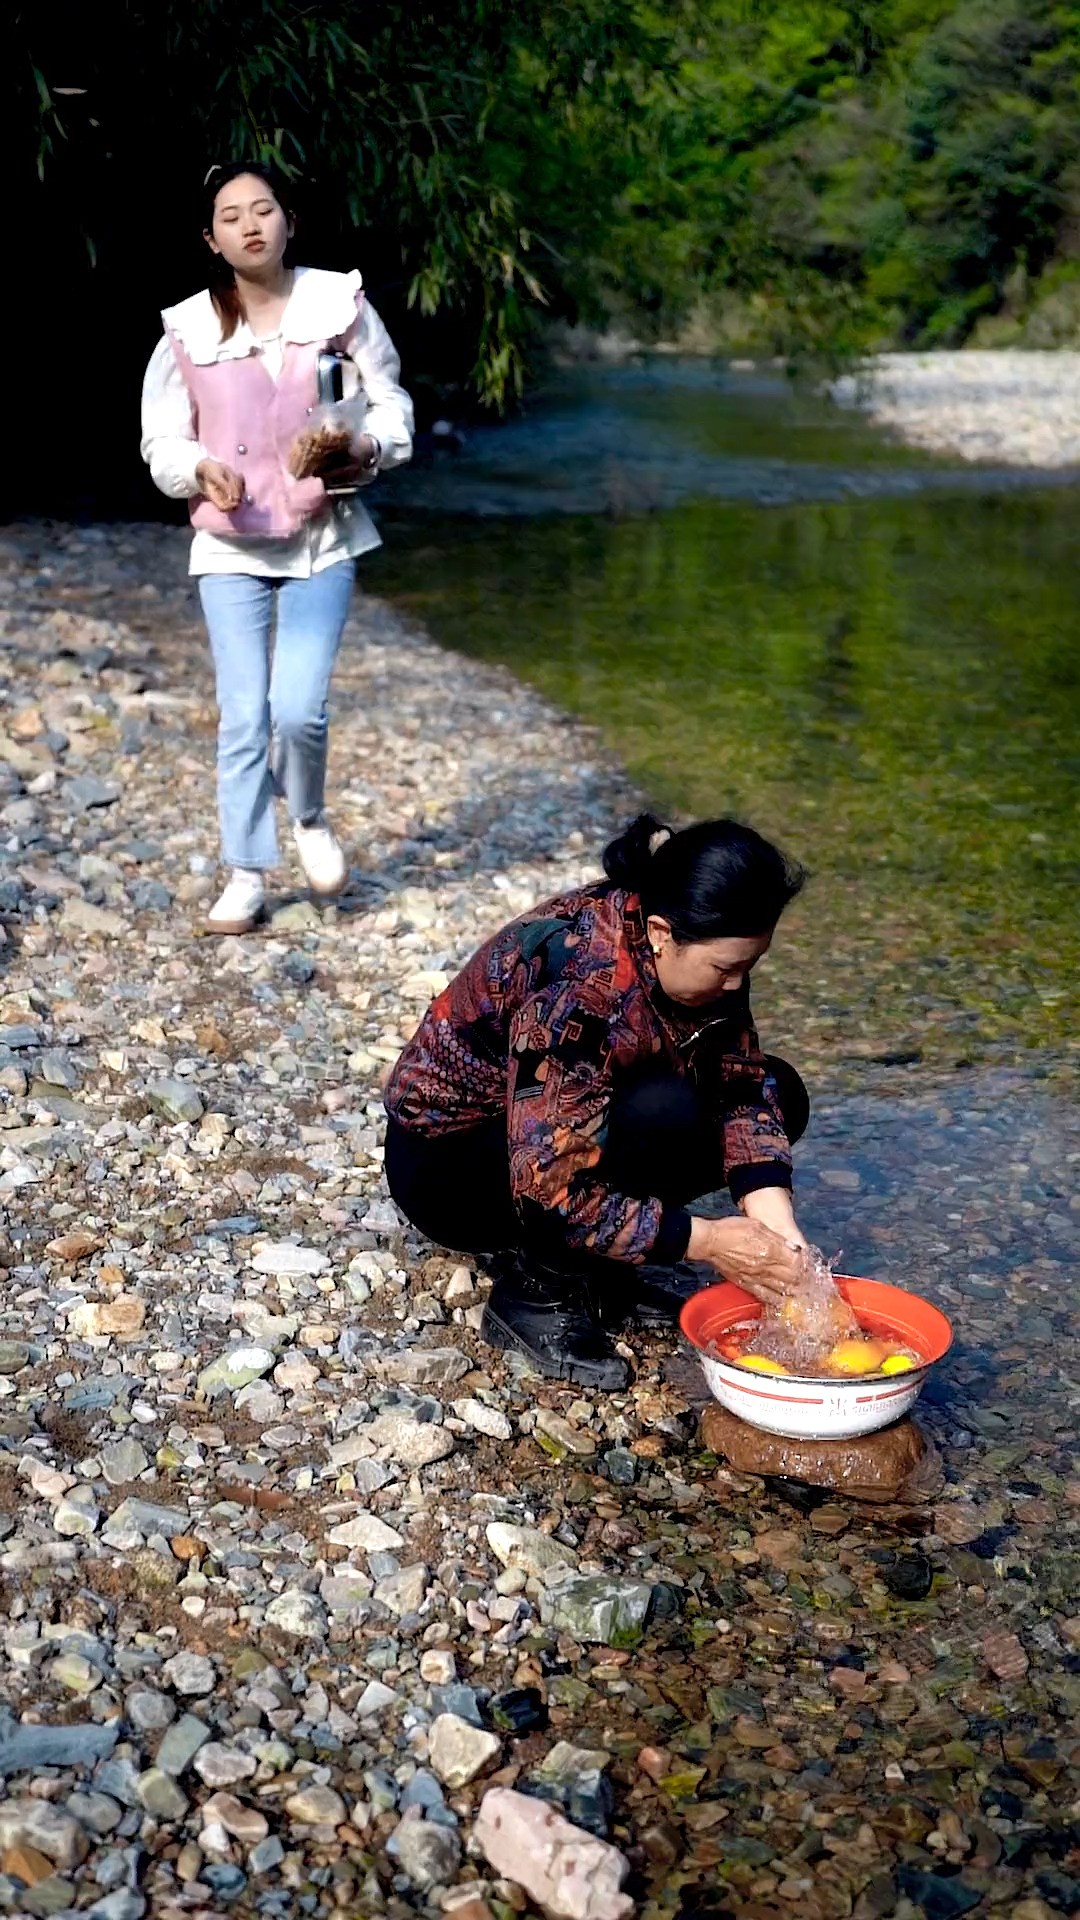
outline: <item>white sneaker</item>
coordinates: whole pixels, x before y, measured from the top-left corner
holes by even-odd
[[[234,869],[231,877],[223,892],[207,916],[206,927],[209,932],[225,935],[241,935],[251,931],[261,918],[265,909],[266,898],[262,874],[256,871]]]
[[[309,827],[295,822],[293,832],[299,858],[312,892],[319,897],[332,897],[341,893],[346,884],[348,868],[341,846],[328,822],[323,818]]]

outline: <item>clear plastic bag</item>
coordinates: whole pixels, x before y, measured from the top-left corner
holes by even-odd
[[[361,394],[353,398],[316,407],[308,423],[295,439],[289,453],[289,468],[294,478],[327,477],[335,465],[347,466],[351,462],[353,445],[363,432],[367,408],[366,398]]]
[[[765,1305],[757,1333],[747,1345],[744,1352],[773,1360],[792,1372],[805,1375],[823,1371],[839,1342],[862,1337],[855,1315],[836,1287],[830,1263],[817,1247],[808,1247],[801,1253],[798,1285],[782,1301]]]
[[[365,430],[368,402],[355,361],[345,352],[329,346],[319,352],[316,364],[317,405],[310,414],[308,423],[295,440],[289,454],[289,469],[295,479],[322,478],[329,494],[353,493],[375,475],[361,476],[356,469],[352,450]]]

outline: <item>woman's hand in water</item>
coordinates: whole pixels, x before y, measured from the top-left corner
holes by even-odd
[[[806,1248],[807,1242],[795,1219],[791,1191],[785,1187],[772,1186],[754,1190],[744,1196],[739,1205],[739,1210],[745,1217],[766,1227],[794,1246]]]
[[[801,1260],[801,1249],[758,1221],[747,1219],[707,1220],[695,1217],[686,1258],[704,1261],[714,1267],[723,1278],[741,1286],[764,1304],[771,1304],[786,1297],[797,1285]]]
[[[211,459],[201,460],[196,469],[196,478],[203,494],[219,512],[233,512],[242,503],[244,492],[244,478],[222,462]]]

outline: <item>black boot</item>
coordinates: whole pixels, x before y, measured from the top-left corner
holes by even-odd
[[[543,1376],[599,1390],[616,1391],[629,1385],[629,1368],[599,1323],[586,1281],[575,1274],[548,1267],[532,1257],[513,1252],[484,1263],[495,1279],[493,1289],[485,1306],[480,1330],[483,1338],[500,1350],[514,1347],[525,1353]]]
[[[624,1322],[647,1327],[669,1327],[678,1322],[681,1311],[686,1302],[704,1287],[718,1283],[719,1276],[708,1267],[682,1262],[672,1266],[644,1264],[630,1269],[630,1286],[625,1299]]]

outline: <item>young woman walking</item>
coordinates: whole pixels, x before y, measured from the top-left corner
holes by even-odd
[[[265,911],[265,873],[279,861],[273,801],[284,796],[301,865],[313,893],[330,898],[346,884],[347,864],[324,810],[328,690],[353,585],[355,557],[381,544],[375,527],[355,496],[329,494],[327,481],[361,483],[411,457],[413,406],[399,383],[399,359],[385,327],[363,294],[360,274],[290,266],[288,252],[295,224],[284,183],[272,167],[237,162],[207,175],[204,235],[211,255],[209,287],[163,312],[165,332],[147,368],[143,391],[142,452],[157,486],[172,498],[188,498],[195,533],[191,553],[214,661],[219,712],[218,795],[223,859],[232,872],[206,923],[213,933],[249,932]],[[326,428],[318,415],[318,357],[327,348],[352,363],[364,399],[348,415],[361,426]]]

